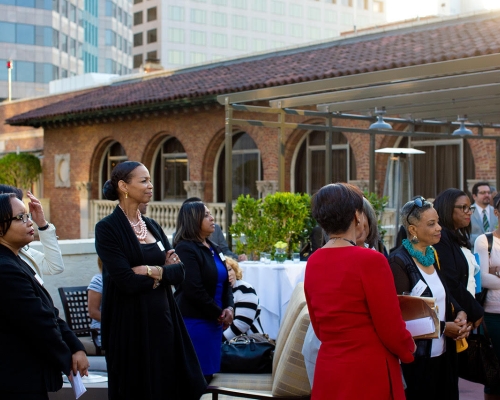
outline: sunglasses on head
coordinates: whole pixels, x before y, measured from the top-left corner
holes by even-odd
[[[414,203],[410,211],[407,216],[407,221],[410,226],[411,224],[409,221],[409,217],[417,207],[420,208],[421,208],[425,205],[426,201],[426,199],[422,197],[418,197],[413,200]]]

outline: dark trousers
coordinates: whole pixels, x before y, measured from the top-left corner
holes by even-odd
[[[454,394],[455,390],[450,387],[450,378],[447,369],[448,364],[445,351],[441,356],[428,358],[418,358],[413,362],[409,364],[402,364],[403,373],[407,386],[406,393],[406,400],[445,400],[458,399],[458,393]]]
[[[492,344],[498,359],[500,360],[500,314],[490,313],[484,312],[484,321],[488,330],[488,334],[492,342]],[[485,385],[484,391],[485,393],[495,395],[500,395],[500,386],[490,387]]]
[[[48,400],[49,398],[47,393],[45,392],[42,393],[38,392],[5,392],[0,390],[0,399],[5,400]]]

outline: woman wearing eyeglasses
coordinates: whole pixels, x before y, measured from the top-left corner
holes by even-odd
[[[401,221],[407,233],[408,239],[403,239],[403,244],[389,255],[389,263],[393,273],[397,294],[410,293],[415,296],[434,297],[439,308],[440,330],[440,337],[436,339],[419,339],[415,340],[417,346],[414,363],[402,364],[403,374],[407,385],[406,394],[406,400],[420,400],[424,398],[430,400],[459,400],[455,340],[467,337],[471,327],[467,325],[467,315],[446,288],[446,284],[436,261],[433,247],[441,238],[441,227],[438,222],[438,215],[432,204],[419,197],[405,204],[401,210]]]
[[[58,313],[49,294],[36,277],[34,272],[19,256],[20,250],[34,240],[34,230],[31,215],[27,213],[24,203],[13,194],[0,194],[0,321],[0,342],[0,398],[12,400],[37,400],[48,399],[48,393],[59,390],[62,386],[62,373],[69,376],[71,371],[76,374],[87,375],[89,364],[82,344],[68,326],[65,321],[59,318]],[[33,332],[36,332],[36,340],[33,339]]]
[[[434,206],[438,214],[442,229],[440,241],[434,246],[437,252],[441,266],[442,274],[451,293],[467,314],[469,324],[473,324],[475,329],[479,325],[485,312],[475,298],[475,281],[474,276],[480,269],[472,252],[469,240],[471,228],[470,222],[474,208],[465,192],[454,188],[449,188],[440,193],[434,201]]]

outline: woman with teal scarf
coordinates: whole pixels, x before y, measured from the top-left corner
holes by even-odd
[[[397,294],[410,293],[415,296],[434,297],[439,308],[440,330],[440,337],[436,339],[428,339],[416,340],[417,348],[414,362],[407,364],[402,364],[403,374],[407,385],[406,394],[406,400],[420,399],[459,400],[458,381],[455,340],[467,337],[471,328],[467,324],[467,315],[460,306],[449,293],[444,282],[440,275],[439,264],[436,259],[433,245],[439,242],[441,235],[441,227],[438,222],[438,215],[431,203],[419,197],[403,205],[401,212],[401,220],[409,239],[404,239],[402,245],[390,254],[389,261],[395,280]]]

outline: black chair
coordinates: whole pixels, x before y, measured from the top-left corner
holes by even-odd
[[[98,337],[98,330],[90,328],[91,320],[88,314],[88,301],[87,286],[78,286],[76,287],[64,287],[58,288],[63,307],[66,322],[72,330],[84,345],[88,355],[103,355]]]

